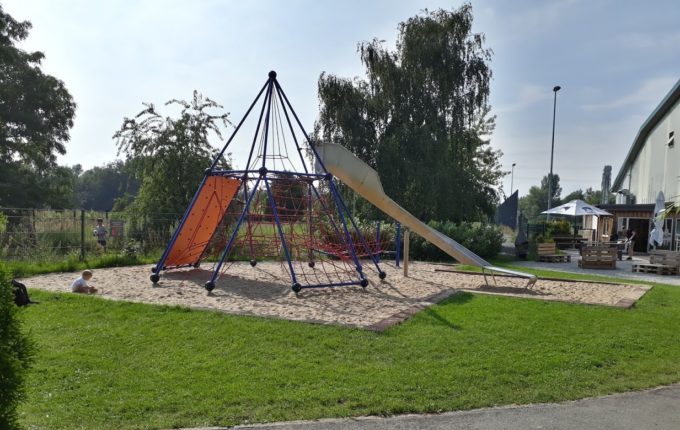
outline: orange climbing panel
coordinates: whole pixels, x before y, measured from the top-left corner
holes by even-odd
[[[240,186],[242,180],[217,176],[210,176],[206,180],[196,200],[169,253],[164,265],[167,268],[194,264],[198,263],[204,251],[208,245],[214,233],[221,221],[228,207]]]

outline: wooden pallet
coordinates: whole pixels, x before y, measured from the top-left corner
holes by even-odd
[[[678,268],[674,266],[665,265],[661,264],[647,263],[633,263],[632,267],[632,271],[638,273],[646,273],[662,275],[673,275],[678,274]]]
[[[550,254],[548,255],[539,255],[537,259],[541,262],[570,262],[571,260],[571,256],[569,255]]]

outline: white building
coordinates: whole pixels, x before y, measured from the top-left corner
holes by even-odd
[[[617,205],[599,205],[604,209],[614,214],[614,225],[619,233],[630,228],[636,231],[638,239],[635,247],[637,251],[646,252],[648,234],[651,230],[654,213],[654,204],[660,191],[664,194],[666,202],[680,200],[680,141],[675,136],[680,130],[680,79],[642,125],[639,130],[617,176],[612,185],[612,192],[617,193]],[[680,249],[680,223],[676,217],[669,217],[664,224],[664,242],[662,247],[668,249]],[[612,227],[603,225],[598,228],[604,233],[611,232]]]
[[[659,192],[662,190],[668,201],[680,195],[680,142],[675,136],[676,132],[680,130],[680,79],[643,124],[638,133],[612,186],[613,191],[624,191],[618,195],[617,203],[653,204]],[[634,201],[626,201],[625,197],[629,192]]]

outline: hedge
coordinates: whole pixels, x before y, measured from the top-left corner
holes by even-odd
[[[17,412],[17,406],[24,396],[24,383],[33,352],[33,346],[26,334],[22,332],[21,323],[18,316],[19,311],[14,302],[14,296],[9,273],[4,264],[0,261],[0,429],[18,429]]]

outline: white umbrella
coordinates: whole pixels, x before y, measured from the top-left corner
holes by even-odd
[[[576,199],[554,208],[542,212],[542,214],[560,215],[577,216],[589,215],[602,216],[612,216],[612,214],[589,204],[579,199]]]

